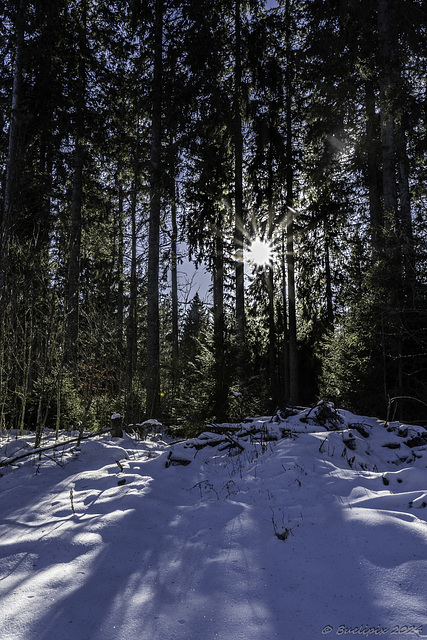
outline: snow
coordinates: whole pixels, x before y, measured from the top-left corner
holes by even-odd
[[[141,440],[126,432],[122,438],[99,436],[5,464],[34,445],[34,435],[3,434],[0,445],[0,640],[215,640],[312,640],[335,636],[427,637],[427,429],[394,423],[387,428],[380,420],[337,410],[323,402],[311,410],[288,411],[273,417],[256,418],[239,425],[211,425],[197,438],[175,443],[163,434]],[[54,444],[54,433],[46,432],[42,446]]]

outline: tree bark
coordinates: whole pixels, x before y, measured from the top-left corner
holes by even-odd
[[[149,239],[147,278],[147,330],[146,353],[146,411],[147,417],[155,417],[159,415],[160,409],[160,351],[159,328],[159,279],[160,245],[161,191],[161,142],[162,132],[161,128],[162,104],[162,65],[163,9],[163,0],[156,0],[155,9],[154,36],[154,63],[152,89],[152,129],[151,152],[150,201]]]
[[[137,200],[139,185],[139,148],[138,131],[139,123],[137,118],[136,129],[136,137],[134,153],[133,172],[133,180],[131,198],[130,216],[131,230],[131,258],[130,271],[129,294],[129,308],[127,321],[126,336],[126,412],[125,419],[128,424],[134,421],[136,417],[134,414],[133,399],[133,385],[137,359],[137,300],[138,296],[137,285],[137,223],[136,218]]]
[[[283,364],[282,368],[283,376],[283,385],[284,399],[287,403],[290,397],[289,364],[289,341],[288,318],[288,302],[287,279],[287,257],[286,234],[285,230],[282,230],[281,245],[281,259],[282,281],[282,293],[283,315],[283,346],[282,350]]]
[[[285,39],[286,43],[286,63],[285,76],[286,98],[286,196],[287,218],[287,275],[288,297],[289,345],[289,403],[295,406],[298,402],[298,363],[297,340],[296,311],[295,266],[294,243],[294,224],[293,191],[294,174],[293,159],[293,121],[292,106],[293,84],[292,80],[293,68],[290,20],[290,0],[287,0],[285,9],[286,13]]]
[[[213,297],[214,319],[214,342],[215,366],[214,416],[217,421],[223,421],[226,417],[228,406],[228,390],[225,378],[225,328],[224,305],[224,252],[221,222],[219,221],[216,229],[214,259],[213,278]]]
[[[175,395],[178,384],[179,368],[179,322],[178,317],[179,313],[178,296],[178,259],[177,252],[178,230],[177,215],[176,192],[175,178],[173,175],[172,194],[171,217],[172,234],[171,239],[171,275],[172,331],[172,378],[173,394]]]
[[[67,316],[66,351],[66,358],[67,362],[76,373],[77,367],[77,349],[78,333],[79,299],[80,257],[82,220],[83,180],[84,152],[83,146],[78,135],[75,145],[74,156],[74,167],[72,201],[71,212],[71,228],[69,248],[68,287]]]
[[[83,174],[85,158],[85,151],[83,142],[85,130],[85,115],[86,67],[86,30],[87,8],[86,2],[82,2],[82,14],[77,27],[78,33],[78,75],[76,83],[76,113],[73,182],[71,209],[71,226],[69,246],[68,281],[66,337],[66,361],[76,376],[77,370],[79,302],[80,258],[82,223],[83,186]]]
[[[325,276],[326,280],[325,284],[326,294],[326,308],[327,312],[326,316],[328,329],[332,329],[334,321],[333,299],[332,292],[332,284],[331,271],[330,258],[329,235],[327,226],[327,221],[325,218],[324,225],[324,239],[325,261]]]
[[[273,412],[277,407],[277,379],[276,356],[276,335],[275,312],[274,279],[273,268],[267,265],[265,274],[268,294],[268,307],[269,329],[268,333],[269,337],[269,368],[270,390],[271,406],[270,408]]]
[[[241,15],[240,0],[235,0],[235,65],[234,108],[234,141],[235,163],[235,220],[234,241],[236,261],[235,273],[236,281],[236,319],[239,379],[243,377],[244,373],[243,363],[245,342],[245,305],[244,282],[244,252],[243,248],[244,240],[243,184],[243,150],[242,117],[241,113],[242,102],[241,36]]]
[[[118,169],[118,175],[116,179],[116,185],[118,196],[118,208],[116,214],[116,221],[115,225],[116,229],[117,257],[117,304],[116,341],[116,368],[117,372],[116,395],[120,392],[123,387],[123,382],[124,330],[124,237],[124,194],[123,183],[121,174],[122,170],[120,163]]]
[[[277,407],[278,383],[276,355],[276,332],[275,309],[274,272],[272,265],[265,265],[265,277],[268,295],[268,305],[269,367],[269,373],[271,408],[273,412]],[[268,152],[268,175],[267,190],[268,214],[268,242],[272,243],[275,221],[274,181],[273,154],[273,147],[271,137],[270,138]],[[270,112],[270,120],[269,125],[271,131],[272,128],[272,115]]]
[[[288,296],[288,311],[289,333],[289,390],[290,394],[289,401],[291,406],[298,404],[298,365],[297,342],[296,311],[295,271],[294,242],[294,214],[292,206],[288,204],[287,207],[287,274]],[[293,201],[289,196],[292,192],[288,178],[287,199]]]
[[[398,177],[401,227],[403,270],[403,290],[402,294],[406,304],[413,306],[415,305],[414,295],[416,275],[415,268],[415,251],[411,210],[411,198],[409,180],[409,164],[407,152],[407,144],[401,116],[395,123],[396,148],[398,159]]]
[[[381,128],[384,219],[387,264],[386,269],[387,299],[387,311],[390,335],[389,350],[391,357],[387,366],[386,375],[388,379],[388,386],[394,394],[401,394],[403,369],[402,354],[403,341],[397,316],[397,312],[403,302],[403,268],[400,221],[398,210],[397,183],[397,164],[394,119],[396,107],[396,80],[398,73],[396,69],[397,63],[394,46],[395,42],[392,32],[391,17],[392,13],[390,0],[377,0],[377,13],[379,44],[380,80],[380,114]]]
[[[391,257],[395,253],[396,245],[396,233],[398,225],[397,203],[396,167],[393,114],[393,97],[392,72],[393,54],[391,40],[389,16],[390,8],[388,0],[377,0],[377,11],[379,42],[380,80],[380,114],[382,158],[382,170],[384,217],[384,221],[388,242],[388,252]]]
[[[367,143],[367,180],[369,195],[369,204],[371,236],[372,247],[375,252],[379,252],[382,248],[382,239],[383,217],[381,199],[381,186],[379,137],[380,135],[378,119],[375,109],[375,93],[371,81],[365,81],[365,88],[366,133]]]

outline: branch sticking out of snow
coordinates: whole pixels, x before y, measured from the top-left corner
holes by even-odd
[[[60,441],[53,445],[49,445],[48,447],[40,447],[33,449],[13,458],[7,458],[0,461],[0,467],[5,467],[11,465],[20,460],[31,456],[40,454],[57,448],[63,446],[73,443],[99,436],[110,432],[110,429],[104,429],[88,435],[75,438],[64,441]]]

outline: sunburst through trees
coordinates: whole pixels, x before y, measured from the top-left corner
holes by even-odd
[[[272,265],[273,261],[273,252],[274,248],[271,242],[260,237],[256,237],[251,243],[246,253],[246,257],[247,261],[257,267]]]

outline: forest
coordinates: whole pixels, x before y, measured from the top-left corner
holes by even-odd
[[[1,429],[100,428],[117,412],[128,425],[155,418],[171,425],[242,419],[247,415],[265,415],[288,406],[309,406],[321,398],[362,414],[384,416],[391,410],[407,421],[425,421],[427,395],[427,261],[426,8],[423,0],[110,0],[7,0],[0,9],[0,212],[0,417]],[[197,289],[192,273],[182,271],[189,260],[195,275],[206,269],[211,285],[205,296]]]

